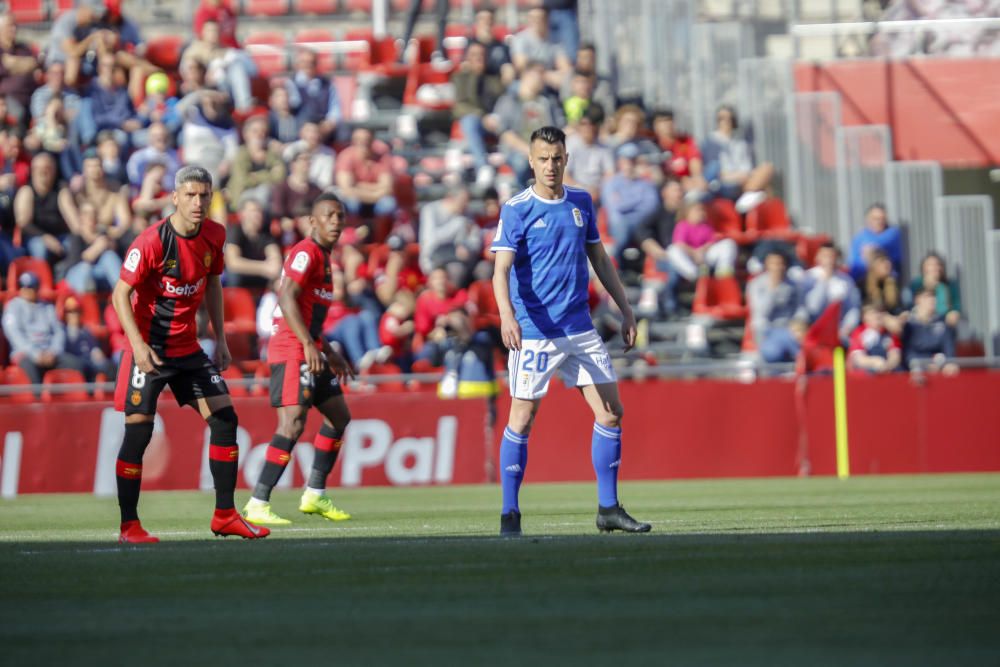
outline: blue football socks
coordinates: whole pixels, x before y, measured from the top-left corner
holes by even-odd
[[[518,496],[527,462],[527,450],[528,436],[516,433],[509,426],[505,428],[500,448],[499,458],[503,500],[502,514],[506,514],[512,511],[519,511]]]
[[[606,427],[595,422],[593,429],[592,444],[592,459],[597,479],[599,505],[603,507],[611,507],[618,505],[617,486],[617,481],[621,455],[621,427]]]

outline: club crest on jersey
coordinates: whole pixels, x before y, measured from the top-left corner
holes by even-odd
[[[291,264],[291,269],[298,272],[304,271],[307,267],[310,259],[308,253],[304,251],[299,251],[295,256]]]
[[[131,393],[130,397],[130,401],[133,406],[139,406],[142,400],[141,392],[136,390]]]
[[[212,261],[212,256],[211,252],[206,252],[203,259],[204,264],[205,268],[210,268]]]
[[[575,223],[577,227],[583,227],[584,225],[582,216],[582,212],[577,208],[573,208],[572,213]]]
[[[129,251],[124,263],[124,267],[128,270],[132,272],[136,270],[141,259],[141,252],[138,248],[134,248]]]
[[[169,271],[175,269],[177,265],[177,261],[174,259],[166,259],[164,262],[164,268]]]

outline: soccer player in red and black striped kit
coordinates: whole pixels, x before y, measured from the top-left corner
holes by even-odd
[[[169,384],[179,405],[189,405],[196,409],[211,427],[209,463],[216,490],[216,508],[210,526],[215,535],[263,538],[271,531],[247,522],[235,511],[234,496],[238,470],[237,417],[221,373],[232,361],[223,331],[223,308],[221,279],[226,228],[206,218],[212,195],[212,178],[205,169],[191,165],[177,171],[172,201],[177,212],[144,231],[130,246],[111,300],[130,344],[122,358],[115,393],[116,408],[125,412],[125,437],[117,461],[117,484],[121,518],[120,543],[147,543],[159,541],[142,528],[137,513],[144,452],[152,437],[158,395]],[[204,299],[217,341],[213,363],[201,349],[196,332],[196,312]]]
[[[292,247],[284,264],[268,357],[271,371],[270,384],[271,403],[278,411],[278,427],[267,450],[265,466],[244,511],[246,518],[253,523],[272,525],[286,525],[292,522],[271,511],[270,495],[290,460],[291,451],[303,431],[309,409],[314,406],[325,418],[314,443],[315,455],[312,469],[299,506],[300,511],[336,521],[349,519],[350,515],[335,507],[325,492],[327,478],[335,463],[340,449],[342,436],[350,420],[350,415],[340,383],[353,375],[351,367],[322,337],[322,327],[333,298],[331,252],[343,229],[345,212],[342,201],[333,193],[324,193],[314,201],[310,214],[311,236]]]

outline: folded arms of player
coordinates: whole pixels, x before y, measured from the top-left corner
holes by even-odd
[[[622,314],[622,338],[625,344],[625,351],[629,350],[635,345],[637,331],[635,317],[626,296],[624,288],[614,267],[602,243],[587,243],[587,253],[596,275],[616,304]]]
[[[142,372],[155,374],[163,362],[143,339],[135,319],[131,303],[131,298],[134,288],[123,280],[119,279],[112,292],[112,303],[123,329],[130,343],[136,367]]]

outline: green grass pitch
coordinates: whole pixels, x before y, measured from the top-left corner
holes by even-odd
[[[655,524],[651,535],[599,535],[594,528],[595,492],[592,484],[526,485],[522,491],[525,539],[498,539],[499,488],[486,486],[409,489],[333,490],[335,502],[356,517],[339,525],[296,513],[297,492],[276,492],[273,505],[295,523],[260,542],[213,538],[207,528],[212,496],[204,493],[146,493],[140,505],[145,525],[165,542],[145,548],[119,548],[115,542],[116,501],[85,496],[28,496],[0,503],[0,665],[405,665],[559,664],[740,665],[1000,665],[1000,475],[698,481],[622,484],[622,497],[631,514]]]

